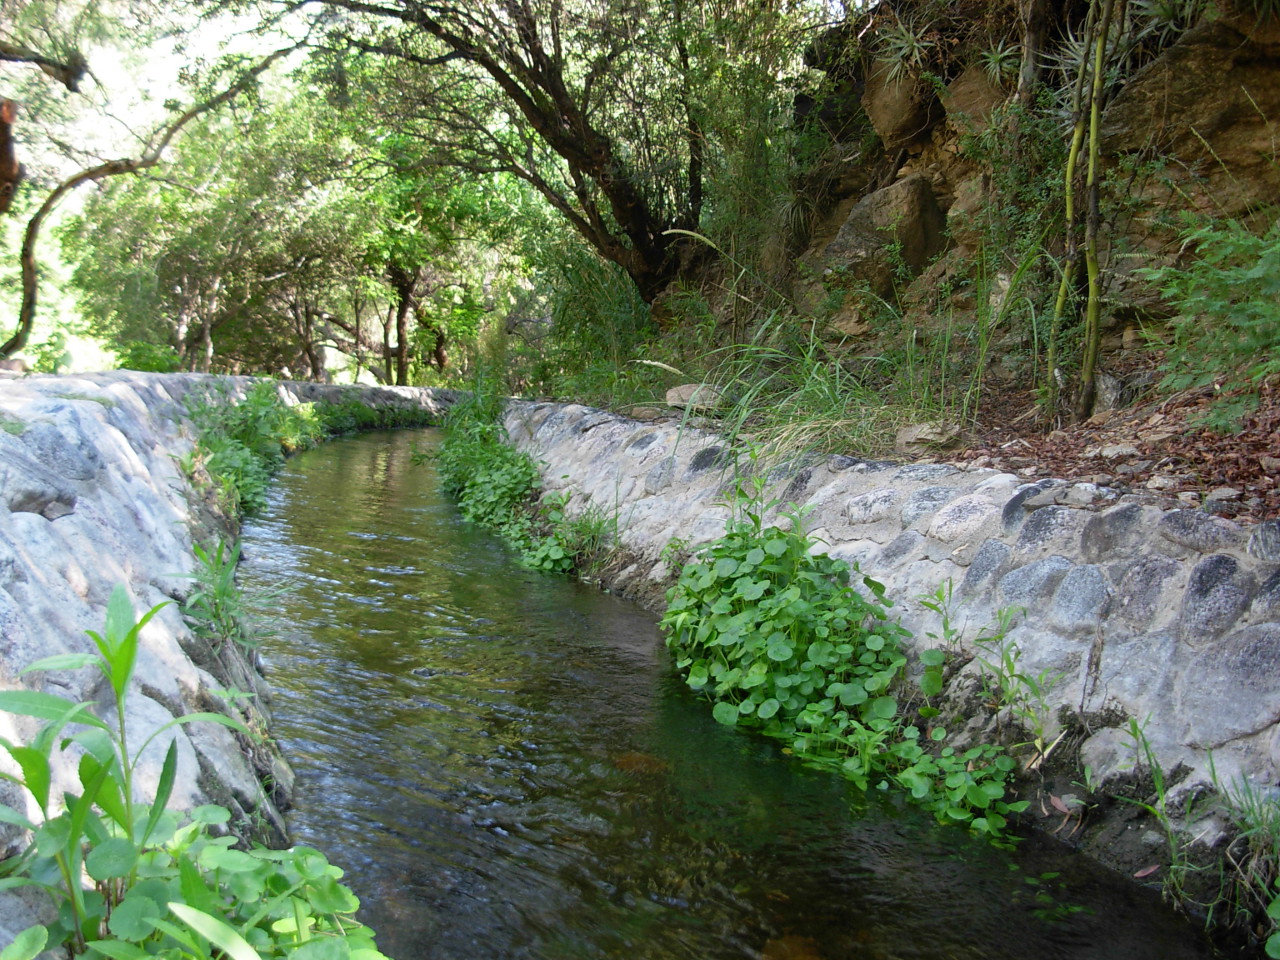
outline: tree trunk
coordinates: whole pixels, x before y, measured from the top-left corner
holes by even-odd
[[[391,332],[393,328],[395,317],[395,305],[388,307],[388,312],[382,324],[383,329],[382,346],[383,350],[382,357],[383,374],[381,379],[383,383],[389,384],[394,382],[393,359],[394,353],[391,344]]]
[[[1088,295],[1082,355],[1080,388],[1075,415],[1076,421],[1083,421],[1091,415],[1096,395],[1096,375],[1101,339],[1101,278],[1098,250],[1098,235],[1100,224],[1100,182],[1099,144],[1102,104],[1105,88],[1106,49],[1115,0],[1104,0],[1103,11],[1095,48],[1094,72],[1090,104],[1088,159],[1085,200],[1085,258],[1088,282]]]
[[[396,348],[395,346],[396,385],[408,385],[410,356],[408,321],[410,311],[415,308],[416,300],[415,293],[419,278],[417,271],[410,271],[393,262],[388,266],[387,273],[388,279],[396,297],[395,310]]]
[[[1023,20],[1022,57],[1016,94],[1017,105],[1028,111],[1033,105],[1035,88],[1040,76],[1040,62],[1047,38],[1050,14],[1050,0],[1024,0],[1020,10]]]
[[[436,326],[433,331],[435,339],[434,344],[433,354],[436,367],[441,373],[445,370],[447,363],[447,354],[446,350],[447,338],[445,329],[441,326]]]
[[[309,379],[318,382],[328,382],[323,351],[315,341],[314,326],[315,312],[309,305],[304,308],[304,328],[303,345],[310,370]]]

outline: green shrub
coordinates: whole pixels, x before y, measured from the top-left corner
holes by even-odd
[[[98,652],[52,656],[29,666],[25,672],[97,668],[107,682],[115,715],[109,723],[92,712],[95,704],[30,690],[0,691],[0,709],[45,721],[30,745],[0,741],[22,773],[0,775],[26,789],[42,814],[37,824],[12,807],[0,806],[0,820],[32,832],[27,850],[4,864],[0,887],[36,886],[50,895],[58,909],[54,922],[27,928],[5,952],[6,960],[30,960],[47,948],[63,946],[71,956],[86,953],[124,960],[160,957],[172,960],[266,960],[278,957],[347,960],[381,960],[371,932],[353,919],[359,900],[338,881],[342,873],[310,848],[236,850],[236,837],[222,834],[231,815],[224,808],[204,805],[185,817],[166,808],[177,774],[177,743],[170,743],[151,805],[135,798],[134,777],[139,757],[158,736],[178,725],[212,721],[250,735],[243,723],[219,714],[195,713],[173,719],[137,746],[129,740],[126,701],[137,657],[140,632],[161,606],[136,619],[128,594],[119,586],[110,599],[102,633],[89,632]],[[53,756],[70,748],[80,754],[78,773],[82,793],[53,796]]]
[[[1225,400],[1210,415],[1209,425],[1230,429],[1256,402],[1256,388],[1267,378],[1280,372],[1280,219],[1261,237],[1252,233],[1236,219],[1189,227],[1183,234],[1184,243],[1193,246],[1198,257],[1186,266],[1167,266],[1142,272],[1180,312],[1172,324],[1173,340],[1165,354],[1163,388],[1174,390],[1213,384],[1226,393],[1245,393]]]
[[[923,731],[910,721],[901,699],[907,660],[899,645],[906,632],[888,616],[884,586],[839,560],[814,552],[799,511],[788,512],[786,528],[764,526],[763,515],[778,504],[763,501],[763,479],[738,485],[724,535],[703,548],[667,593],[668,606],[660,624],[687,684],[714,701],[713,714],[720,723],[750,728],[785,741],[794,754],[810,763],[838,770],[861,788],[896,786],[933,810],[941,820],[967,823],[973,831],[1002,838],[1009,814],[1023,810],[1027,803],[1006,801],[1006,786],[1017,764],[998,747],[984,744],[959,752],[944,743],[949,734],[939,725]],[[938,693],[942,652],[924,654],[926,692]],[[927,706],[916,713],[926,721],[937,714]],[[858,577],[865,594],[851,586],[851,574]]]
[[[116,348],[117,368],[145,372],[175,372],[181,368],[181,359],[175,349],[169,345],[136,340],[123,342]]]
[[[235,404],[226,397],[211,397],[190,407],[190,416],[197,429],[196,455],[215,485],[224,508],[235,514],[255,512],[264,505],[266,492],[271,476],[283,461],[285,452],[307,446],[321,436],[322,432],[308,405],[303,409],[287,407],[280,398],[275,381],[262,381],[252,387],[241,402]]]

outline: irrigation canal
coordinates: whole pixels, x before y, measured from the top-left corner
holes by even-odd
[[[296,841],[320,847],[345,870],[384,951],[397,960],[741,960],[912,960],[1182,959],[1212,956],[1198,930],[1161,906],[1156,896],[1046,842],[1024,841],[1014,853],[991,848],[889,796],[863,797],[838,779],[792,762],[775,745],[723,728],[673,674],[650,613],[593,589],[524,570],[496,538],[464,522],[438,488],[432,466],[411,464],[413,447],[430,448],[440,439],[432,430],[368,435],[328,444],[290,460],[273,488],[268,509],[245,527],[242,580],[250,595],[272,595],[275,634],[262,648],[275,694],[276,732],[298,773],[298,800],[290,818]]]

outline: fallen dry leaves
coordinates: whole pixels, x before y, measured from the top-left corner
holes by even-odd
[[[1245,522],[1280,517],[1280,384],[1273,382],[1262,387],[1259,408],[1245,418],[1238,434],[1221,434],[1195,425],[1215,398],[1211,387],[1148,401],[1126,409],[1106,411],[1085,422],[1044,433],[1035,421],[1032,392],[992,390],[980,413],[974,443],[951,460],[1008,471],[1031,480],[1046,477],[1095,482],[1123,491],[1142,491],[1162,495]]]

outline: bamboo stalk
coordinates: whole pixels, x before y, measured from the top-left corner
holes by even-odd
[[[1049,334],[1046,360],[1047,368],[1047,414],[1050,421],[1056,416],[1059,401],[1058,354],[1061,327],[1076,269],[1078,250],[1075,198],[1075,181],[1078,162],[1085,138],[1084,88],[1087,75],[1087,51],[1092,47],[1096,25],[1097,1],[1090,2],[1085,28],[1085,41],[1077,71],[1072,100],[1073,130],[1064,173],[1065,237],[1064,259]]]
[[[1089,152],[1086,186],[1086,266],[1088,277],[1088,295],[1085,324],[1085,339],[1082,357],[1080,390],[1075,413],[1077,421],[1085,419],[1090,415],[1096,392],[1096,370],[1101,338],[1100,323],[1100,271],[1098,257],[1098,231],[1100,220],[1099,181],[1098,177],[1099,141],[1106,47],[1115,0],[1105,0],[1101,25],[1095,45],[1094,73],[1090,107]]]

